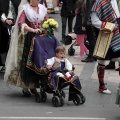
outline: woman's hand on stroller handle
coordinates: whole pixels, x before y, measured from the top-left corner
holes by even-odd
[[[42,33],[42,29],[36,28],[38,29],[33,29],[33,33],[39,34]]]

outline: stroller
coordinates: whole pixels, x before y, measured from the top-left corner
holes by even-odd
[[[76,41],[72,42],[74,40],[76,40],[76,35],[73,31],[73,33],[69,33],[69,34],[65,36],[64,41],[65,46],[66,45],[70,45],[71,43],[71,45],[68,49],[68,55],[73,56],[74,56],[75,52],[75,49],[73,47],[75,43],[76,45]],[[86,40],[84,43],[87,48],[89,49],[89,42]]]
[[[57,107],[59,106],[63,106],[64,104],[65,92],[64,94],[63,88],[69,86],[69,100],[73,100],[74,104],[77,105],[83,104],[85,102],[85,98],[81,92],[80,93],[80,88],[79,90],[75,88],[74,82],[78,83],[79,83],[80,86],[80,82],[76,82],[75,80],[70,82],[65,79],[64,79],[61,77],[59,77],[59,80],[57,84],[57,88],[55,92],[53,88],[54,88],[54,86],[51,81],[50,76],[51,73],[55,73],[57,71],[58,73],[57,69],[54,69],[51,71],[48,70],[45,63],[45,60],[50,58],[54,56],[55,56],[55,48],[58,46],[60,46],[60,44],[56,38],[55,39],[54,35],[51,35],[51,38],[43,34],[41,35],[37,35],[35,39],[32,40],[35,42],[32,42],[30,51],[28,56],[29,56],[27,61],[27,68],[31,69],[32,70],[37,73],[36,78],[37,86],[35,87],[40,88],[40,91],[38,93],[37,91],[34,93],[35,97],[35,101],[39,103],[41,102],[45,102],[47,98],[47,94],[45,93],[49,93],[53,94],[52,101],[53,106]],[[35,53],[37,53],[37,57],[34,57]],[[32,49],[34,48],[39,48],[37,49]],[[48,45],[49,43],[49,47]],[[64,72],[66,72],[65,70]],[[41,36],[43,37],[40,37]]]
[[[64,104],[64,100],[66,96],[64,91],[63,89],[68,86],[69,86],[69,101],[74,101],[72,102],[76,105],[84,104],[86,100],[86,99],[83,94],[79,91],[75,89],[73,83],[69,82],[62,77],[59,77],[59,80],[58,87],[57,91],[53,91],[53,85],[49,84],[50,82],[49,83],[50,79],[49,72],[45,75],[41,75],[40,78],[39,82],[40,92],[35,94],[35,101],[39,103],[41,102],[45,102],[47,98],[47,94],[45,93],[53,94],[52,101],[52,103],[54,107],[63,106]],[[51,72],[55,72],[54,70]]]

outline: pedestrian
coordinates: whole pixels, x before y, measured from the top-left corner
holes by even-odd
[[[45,58],[47,59],[55,55],[55,48],[60,45],[60,44],[53,35],[50,35],[50,39],[48,36],[45,31],[42,30],[42,21],[48,19],[47,9],[44,5],[40,4],[39,5],[40,1],[38,0],[22,0],[20,5],[17,19],[11,38],[10,46],[7,57],[6,62],[6,69],[4,77],[4,81],[8,84],[11,84],[22,88],[23,95],[30,98],[31,94],[29,90],[30,89],[32,90],[30,91],[36,95],[38,95],[36,88],[36,86],[39,87],[38,81],[39,82],[40,75],[36,73],[36,70],[40,70],[42,69],[37,69],[38,66],[33,63],[37,62],[38,63],[40,61],[34,61],[35,60],[39,59],[40,60],[44,63]],[[30,63],[28,60],[30,54],[31,56],[31,52],[34,52],[36,49],[36,51],[32,57],[33,59],[33,61],[32,60],[31,64],[35,69],[30,69],[30,65],[29,67],[26,66]],[[36,38],[34,42],[33,36],[34,37]],[[34,45],[37,44],[37,46]],[[50,44],[49,45],[49,46],[46,45]],[[40,67],[42,66],[41,64]],[[44,45],[44,49],[43,47]]]
[[[70,62],[65,56],[65,52],[66,52],[65,48],[62,46],[58,46],[55,51],[56,55],[53,57],[49,59],[47,59],[47,67],[50,71],[50,76],[49,74],[50,81],[49,81],[53,86],[53,91],[55,91],[55,93],[58,89],[59,84],[61,83],[59,78],[65,79],[63,80],[70,83],[70,88],[71,88],[73,89],[69,89],[69,93],[72,95],[74,95],[73,94],[75,91],[79,93],[80,93],[81,89],[81,86],[80,81],[78,77],[78,76],[75,75],[73,71],[73,66]],[[69,97],[72,99],[72,96],[70,96]],[[75,87],[72,87],[73,86]]]
[[[88,56],[84,59],[81,60],[81,62],[94,62],[95,60],[93,56],[93,53],[96,41],[96,38],[94,29],[95,29],[93,25],[92,27],[91,21],[89,20],[91,20],[90,16],[91,14],[91,10],[93,5],[95,1],[96,0],[86,0],[86,2],[85,6],[86,4],[85,9],[85,17],[83,25],[86,29],[87,40],[89,43],[89,47],[88,45],[89,52]]]
[[[105,61],[107,60],[111,60],[118,61],[119,63],[119,68],[120,66],[120,62],[118,58],[120,57],[120,37],[118,25],[117,20],[116,18],[118,17],[119,19],[120,15],[117,4],[116,0],[96,0],[92,9],[91,19],[93,26],[95,26],[97,29],[101,29],[102,22],[110,22],[115,24],[115,27],[113,31],[113,35],[110,46],[109,47],[106,57],[103,59],[98,59],[97,71],[99,83],[99,92],[107,94],[111,94],[111,91],[106,88],[104,81],[105,65]],[[120,68],[119,70],[119,75],[120,73]]]
[[[84,26],[83,28],[83,23],[85,19],[85,2],[87,1],[83,0],[78,0],[75,5],[76,11],[75,9],[76,16],[76,20],[74,28],[74,31],[76,35],[76,42],[80,47],[80,54],[74,57],[84,58],[85,53],[86,54],[89,54],[89,51],[86,47],[84,43],[85,43],[86,39],[86,30]]]
[[[108,65],[105,66],[105,69],[109,70],[110,69],[114,69],[117,71],[119,71],[119,67],[117,68],[115,69],[115,61],[114,63],[114,61],[110,61]],[[119,10],[120,13],[120,1],[118,0],[117,1],[117,3]]]
[[[73,20],[75,16],[75,4],[77,0],[59,0],[59,6],[63,7],[61,9],[61,14],[60,12],[62,23],[62,38],[61,42],[64,43],[64,41],[66,34],[66,30],[67,22],[68,20],[68,33],[71,33],[73,28],[72,24],[73,26]]]
[[[18,7],[21,0],[0,0],[0,56],[1,64],[0,66],[3,66],[1,70],[0,71],[0,72],[4,72],[5,68],[5,62],[7,53],[9,48],[9,44],[10,34],[13,24],[14,25],[18,12]]]

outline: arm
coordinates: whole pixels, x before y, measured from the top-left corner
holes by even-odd
[[[102,22],[98,17],[96,13],[97,12],[92,12],[91,17],[91,21],[93,26],[99,29],[101,28]]]
[[[86,10],[85,19],[83,25],[84,26],[86,26],[89,21],[90,16],[91,14],[91,10],[93,5],[95,1],[96,0],[86,0]]]
[[[69,73],[71,74],[73,72],[72,69],[72,65],[66,58],[65,60],[65,65],[67,66],[65,66]]]
[[[48,59],[47,60],[47,68],[50,70],[52,67],[55,61],[53,56],[52,58]]]
[[[19,29],[22,31],[31,32],[35,33],[39,33],[41,31],[38,29],[34,29],[28,26],[26,22],[26,16],[24,10],[20,16],[18,24],[19,25]]]

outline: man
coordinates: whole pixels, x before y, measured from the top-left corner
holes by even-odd
[[[12,25],[14,25],[18,12],[18,7],[20,3],[21,0],[0,0],[0,60],[1,62],[0,66],[3,66],[1,70],[1,72],[4,71],[5,67],[4,68],[7,53],[9,48],[9,42],[10,32]]]
[[[87,39],[89,43],[88,50],[89,48],[89,53],[88,57],[80,61],[85,62],[94,62],[95,60],[93,56],[93,53],[96,41],[95,36],[94,29],[91,23],[90,22],[90,16],[92,7],[95,1],[96,0],[86,0],[86,9],[85,20],[83,24],[83,25],[86,29],[86,31]]]
[[[115,24],[115,27],[113,31],[113,36],[108,50],[107,53],[106,57],[103,59],[98,59],[97,74],[98,74],[99,86],[99,91],[100,93],[111,94],[111,91],[107,89],[104,82],[105,66],[105,61],[108,60],[114,60],[119,62],[119,66],[120,68],[120,63],[119,59],[120,55],[120,37],[118,25],[116,18],[117,16],[118,18],[120,14],[118,8],[116,0],[96,0],[96,1],[92,9],[91,17],[91,21],[94,27],[95,27],[100,30],[101,28],[102,22],[110,22]],[[120,71],[119,69],[119,73],[120,75]]]
[[[114,61],[110,61],[108,65],[104,66],[106,67],[104,68],[109,70],[110,69],[114,69],[117,71],[119,71],[119,68],[116,69],[115,69],[115,61],[114,63]],[[120,11],[120,0],[117,0],[117,3],[119,11]]]

